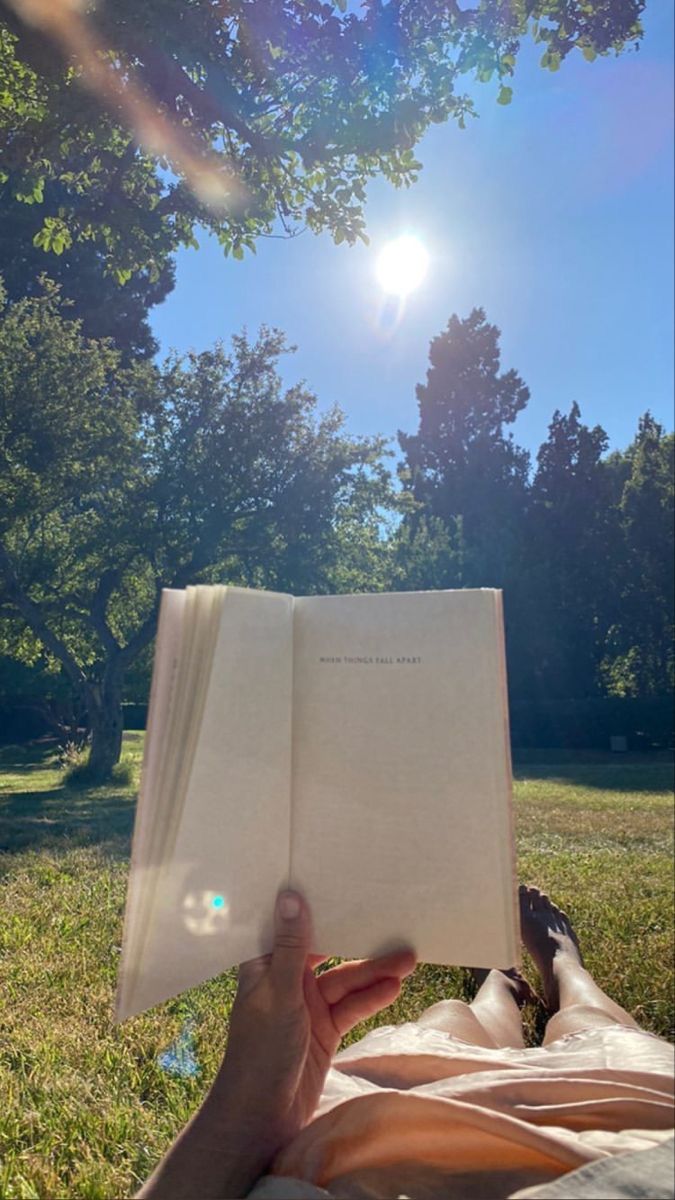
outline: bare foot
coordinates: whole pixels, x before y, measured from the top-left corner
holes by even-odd
[[[471,974],[480,989],[491,974],[502,977],[508,986],[519,1008],[523,1008],[527,1004],[540,1004],[540,999],[520,972],[515,968],[491,971],[483,968],[471,968]]]
[[[576,964],[584,965],[575,932],[567,915],[537,888],[521,885],[519,889],[521,928],[523,943],[533,959],[541,975],[546,1004],[552,1013],[559,1009],[559,991],[556,975],[566,960],[572,958]]]

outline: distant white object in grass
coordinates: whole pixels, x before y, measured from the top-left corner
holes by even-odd
[[[377,261],[376,272],[379,283],[385,292],[403,297],[416,289],[422,282],[427,272],[429,261],[429,254],[420,240],[413,235],[403,235],[388,243],[381,252]]]

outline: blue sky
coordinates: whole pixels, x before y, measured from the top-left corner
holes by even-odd
[[[602,423],[613,447],[624,447],[633,438],[639,415],[648,407],[670,430],[673,422],[673,6],[670,0],[648,0],[641,50],[588,64],[576,53],[554,74],[538,67],[542,47],[524,46],[517,67],[511,106],[497,106],[494,85],[476,85],[473,90],[479,115],[463,132],[454,125],[433,128],[416,151],[425,167],[416,186],[399,192],[380,180],[371,185],[366,211],[371,247],[335,246],[328,235],[305,234],[292,241],[264,239],[244,262],[225,260],[217,244],[202,236],[199,249],[179,253],[176,290],[153,315],[153,327],[163,349],[201,349],[245,326],[253,334],[261,323],[281,327],[298,350],[283,366],[287,383],[303,378],[325,406],[338,402],[352,432],[393,434],[417,428],[416,383],[425,377],[429,343],[454,312],[464,317],[477,304],[502,331],[502,368],[516,367],[531,390],[530,403],[513,428],[520,443],[535,453],[556,407],[567,410],[576,399],[588,424]],[[408,300],[398,327],[385,332],[381,318],[382,296],[373,272],[377,253],[388,239],[402,232],[417,234],[428,248],[432,261],[426,281]]]

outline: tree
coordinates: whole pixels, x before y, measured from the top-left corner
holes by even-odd
[[[640,419],[637,434],[631,446],[612,465],[622,485],[618,501],[621,541],[611,575],[612,590],[617,599],[614,619],[607,633],[606,652],[602,667],[603,679],[610,693],[632,696],[650,696],[669,693],[675,684],[675,654],[673,641],[675,628],[674,460],[675,436],[666,432],[647,411]]]
[[[414,522],[405,519],[392,535],[390,541],[389,575],[388,586],[391,590],[442,590],[460,587],[464,576],[463,565],[462,543],[456,522],[450,527],[438,517],[428,517],[422,512],[416,512]]]
[[[530,393],[515,369],[500,374],[499,329],[487,322],[484,311],[478,308],[464,320],[453,314],[445,331],[432,341],[426,383],[418,385],[419,429],[413,436],[399,432],[399,442],[405,456],[400,476],[425,516],[440,519],[453,534],[457,564],[461,563],[460,586],[502,586],[514,562],[527,489],[529,457],[504,430],[525,406]],[[415,527],[416,519],[414,508],[407,522]]]
[[[49,277],[60,286],[62,296],[70,302],[69,315],[81,320],[85,335],[95,338],[111,337],[127,361],[132,357],[151,357],[159,349],[147,319],[148,310],[163,301],[174,285],[174,264],[168,257],[158,270],[139,269],[122,287],[106,269],[106,258],[101,246],[93,241],[78,241],[70,247],[68,253],[46,253],[42,246],[34,243],[44,225],[43,206],[18,204],[0,187],[0,263],[8,299],[12,301],[28,296],[38,296],[41,291],[40,275],[48,269]],[[58,201],[56,189],[53,197]]]
[[[79,322],[63,318],[56,287],[47,283],[44,295],[6,306],[0,322],[0,577],[5,611],[21,618],[51,660],[60,663],[87,710],[92,739],[89,767],[93,776],[105,777],[119,757],[122,731],[121,706],[124,674],[154,637],[161,587],[220,580],[299,591],[321,590],[335,571],[343,520],[355,531],[388,497],[387,476],[378,462],[382,447],[378,440],[348,437],[337,409],[317,418],[314,397],[301,385],[283,391],[278,371],[279,357],[287,348],[281,332],[263,329],[255,342],[239,334],[229,354],[221,344],[203,354],[171,358],[162,367],[146,362],[123,368],[119,352],[108,342],[83,338]]]
[[[120,284],[136,279],[137,295],[152,304],[176,247],[194,244],[196,227],[207,227],[236,258],[272,231],[329,230],[337,242],[365,236],[363,208],[367,181],[380,173],[396,185],[411,183],[420,167],[412,151],[430,124],[453,118],[463,125],[474,106],[461,89],[463,77],[499,82],[498,103],[508,103],[520,42],[529,32],[543,47],[542,65],[553,72],[574,48],[590,59],[639,41],[643,0],[531,0],[527,5],[482,3],[461,8],[452,0],[365,0],[357,11],[347,11],[347,0],[189,0],[118,0],[113,4],[0,0],[0,214],[7,238],[3,247],[12,296],[27,254],[26,240],[46,253],[101,270]]]
[[[601,426],[589,427],[582,422],[580,407],[574,402],[568,415],[555,411],[547,439],[540,448],[531,489],[527,525],[527,567],[518,590],[517,631],[514,644],[523,688],[551,699],[588,697],[601,691],[598,671],[605,634],[611,619],[613,596],[607,584],[618,549],[618,528],[610,478],[603,459],[609,439]]]

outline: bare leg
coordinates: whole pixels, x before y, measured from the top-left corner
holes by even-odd
[[[584,967],[577,939],[568,917],[537,888],[521,886],[520,891],[521,925],[523,941],[541,974],[545,998],[549,1009],[554,1015],[549,1020],[543,1042],[547,1044],[567,1034],[586,1028],[618,1024],[639,1028],[638,1024],[628,1013],[605,994]]]
[[[471,1004],[455,999],[441,1001],[427,1009],[418,1019],[418,1023],[424,1027],[438,1029],[471,1044],[488,1048],[513,1047],[520,1048],[524,1046],[520,1009],[525,1003],[532,1002],[535,998],[528,984],[516,971],[504,972],[493,970],[474,973],[480,985],[477,995]]]

